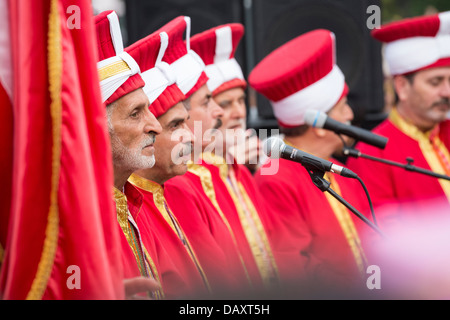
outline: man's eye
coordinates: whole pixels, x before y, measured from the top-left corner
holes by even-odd
[[[139,112],[137,111],[132,112],[130,115],[132,118],[137,118],[139,114]]]
[[[430,80],[429,82],[432,86],[436,86],[440,85],[441,81],[438,79],[433,79],[435,80]]]

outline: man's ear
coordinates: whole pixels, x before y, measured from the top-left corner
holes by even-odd
[[[313,129],[313,133],[319,138],[323,138],[326,134],[328,130],[321,128],[311,128],[312,131]]]
[[[399,101],[405,101],[409,95],[411,88],[412,85],[410,81],[405,77],[401,75],[399,75],[394,77],[393,81],[394,87],[398,97]]]

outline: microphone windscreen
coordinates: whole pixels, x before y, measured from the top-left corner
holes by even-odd
[[[327,115],[323,112],[311,109],[308,109],[305,113],[304,118],[305,124],[307,124],[313,127],[319,128],[323,128],[324,124],[327,119]]]
[[[273,159],[277,159],[280,158],[281,150],[281,149],[284,145],[284,144],[283,140],[277,137],[271,137],[264,141],[263,150],[266,156]]]

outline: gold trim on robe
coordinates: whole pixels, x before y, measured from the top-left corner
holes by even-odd
[[[401,117],[396,108],[393,108],[389,115],[389,119],[393,124],[396,127],[402,132],[411,138],[417,141],[424,157],[429,165],[432,171],[441,174],[445,175],[447,174],[439,159],[439,155],[435,151],[430,141],[431,130],[425,133],[419,130],[418,128]],[[438,135],[433,138],[440,151],[446,159],[446,160],[450,162],[450,155],[449,151],[440,139]],[[439,179],[438,180],[448,200],[450,201],[450,181]]]
[[[266,232],[254,205],[241,182],[236,179],[233,170],[230,170],[224,159],[210,153],[203,153],[201,158],[205,161],[218,167],[220,172],[221,177],[226,186],[229,193],[236,207],[240,222],[254,258],[264,284],[267,289],[274,287],[279,279],[277,267]],[[209,193],[208,197],[215,197],[213,186]],[[216,201],[215,206],[219,206]]]
[[[181,226],[176,218],[172,212],[164,196],[164,191],[161,185],[157,183],[144,178],[136,174],[132,174],[129,179],[129,182],[138,187],[153,194],[153,200],[155,205],[165,220],[180,240],[197,268],[207,289],[211,294],[212,290],[210,286],[206,275],[190,243]]]
[[[216,198],[211,175],[210,171],[206,168],[200,165],[189,162],[188,165],[188,171],[199,177],[204,191],[216,209],[219,215],[226,226],[229,232],[235,246],[248,281],[251,286],[252,282],[248,273],[248,271],[239,249],[234,233],[226,217],[220,207],[218,203]]]
[[[341,227],[343,232],[352,252],[359,271],[362,277],[366,275],[367,261],[358,233],[349,213],[346,207],[333,196],[329,192],[324,192],[327,199]],[[333,175],[328,172],[325,174],[325,178],[331,182],[330,188],[336,192],[337,194],[341,195],[341,191],[339,186]]]
[[[153,260],[142,243],[140,239],[139,231],[133,218],[129,211],[127,201],[126,195],[114,187],[114,198],[116,205],[117,219],[120,226],[135,257],[139,269],[142,276],[147,277],[151,277],[161,283],[156,266]],[[155,292],[155,299],[164,299],[164,294],[161,288]]]
[[[60,27],[61,27],[57,0],[51,0],[48,19],[47,48],[48,87],[50,98],[50,113],[52,121],[51,124],[53,143],[52,148],[52,160],[51,183],[49,212],[47,218],[43,248],[37,270],[29,291],[26,298],[28,300],[37,300],[42,298],[47,287],[48,283],[53,267],[58,244],[59,222],[58,192],[61,164],[61,137],[62,115],[62,100],[61,96],[63,56],[62,51],[61,32]]]
[[[361,243],[358,233],[349,213],[346,207],[341,203],[333,196],[327,192],[323,192],[331,208],[335,215],[342,230],[353,255],[355,262],[362,277],[366,275],[367,260],[363,249]],[[339,186],[333,175],[328,172],[326,172],[324,176],[331,183],[330,188],[336,192],[337,194],[341,195],[341,191]],[[284,140],[285,143],[290,146],[295,147],[295,146],[288,142],[289,141]]]

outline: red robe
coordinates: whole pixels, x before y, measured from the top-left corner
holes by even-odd
[[[143,194],[134,186],[128,182],[125,185],[125,195],[114,187],[114,194],[116,206],[117,220],[120,233],[124,274],[124,278],[132,278],[142,276],[151,278],[161,283],[160,272],[159,266],[156,262],[157,251],[154,239],[152,234],[146,230],[143,233],[136,222],[141,212],[143,204]],[[151,298],[160,299],[164,298],[164,290],[159,290],[154,293],[147,293]]]
[[[344,209],[343,217],[347,218],[345,225],[348,229],[344,232],[335,212],[327,199],[327,195],[314,185],[307,171],[301,164],[280,158],[278,172],[271,174],[262,174],[266,168],[276,167],[276,160],[270,160],[256,172],[255,179],[265,200],[265,204],[271,215],[273,227],[271,237],[279,269],[284,281],[284,285],[295,294],[312,294],[307,291],[316,288],[324,289],[333,288],[341,289],[347,286],[357,287],[363,284],[360,274],[365,273],[365,259],[364,250],[360,248],[358,230],[365,227],[360,220],[339,203],[337,211]],[[334,176],[340,190],[340,195],[359,211],[364,213],[366,197],[358,181]],[[330,187],[338,193],[335,183]],[[348,241],[346,235],[351,237],[357,241]],[[351,250],[351,244],[355,250]],[[307,285],[312,287],[302,287]]]
[[[77,0],[75,13],[69,8],[74,2],[66,0],[52,1],[33,1],[1,1],[0,8],[8,19],[2,17],[1,40],[9,30],[9,46],[2,41],[1,48],[11,53],[10,67],[13,77],[8,86],[12,95],[6,104],[4,92],[0,94],[2,129],[0,177],[3,184],[0,213],[0,245],[4,250],[0,275],[0,296],[4,299],[118,299],[124,298],[123,273],[121,261],[120,241],[111,193],[113,171],[105,108],[102,103],[98,77],[96,40],[91,1]],[[66,23],[74,17],[81,28],[72,28]],[[77,285],[81,286],[73,288],[67,284]]]
[[[167,205],[163,195],[164,190],[162,186],[139,176],[134,174],[130,177],[129,181],[137,187],[143,195],[143,204],[140,213],[136,220],[145,245],[148,241],[154,242],[157,250],[157,262],[160,273],[159,277],[161,280],[165,298],[183,298],[192,297],[197,298],[204,296],[208,293],[208,283],[196,254],[193,250],[189,240],[185,235],[183,230]],[[182,244],[186,242],[186,246]]]
[[[191,242],[210,284],[213,294],[219,297],[235,297],[241,294],[245,297],[250,287],[248,276],[241,256],[237,248],[237,244],[234,237],[230,232],[229,226],[204,193],[200,179],[197,175],[187,171],[185,175],[172,178],[165,183],[165,197],[171,208]]]
[[[272,290],[278,286],[278,272],[276,262],[272,252],[269,234],[269,220],[262,199],[251,174],[246,167],[235,162],[229,167],[223,160],[210,155],[203,155],[204,159],[201,161],[201,165],[210,171],[214,188],[214,192],[206,192],[205,183],[203,185],[204,192],[208,194],[212,204],[219,207],[226,217],[239,245],[240,252],[245,262],[246,267],[251,279],[253,288],[262,293],[266,290]],[[231,169],[240,191],[236,192],[230,182]],[[263,245],[267,256],[263,257],[262,251],[256,249],[258,245]],[[248,217],[243,208],[248,207],[250,217]],[[253,223],[258,230],[256,233],[252,227]],[[214,197],[217,201],[215,204]],[[256,237],[260,237],[259,241]]]
[[[450,209],[448,202],[450,198],[450,181],[439,179],[422,174],[408,171],[404,169],[360,157],[348,159],[347,166],[360,176],[367,187],[375,208],[375,215],[382,229],[390,228],[400,223],[406,218],[412,218],[417,213],[429,212],[429,206],[435,202],[440,202]],[[406,164],[406,158],[411,156],[414,160],[413,165],[429,170],[448,175],[436,156],[426,135],[422,134],[412,126],[402,119],[394,109],[388,118],[372,131],[389,139],[384,150],[373,147],[363,143],[356,144],[356,148],[363,153],[379,158]],[[447,156],[450,144],[450,121],[446,121],[440,124],[439,138],[442,142],[441,149]]]

